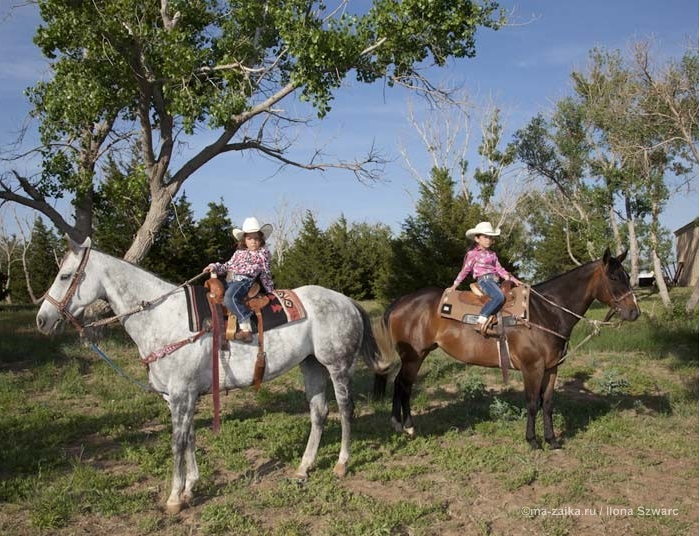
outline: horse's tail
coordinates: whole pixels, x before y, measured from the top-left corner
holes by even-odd
[[[371,328],[376,358],[381,366],[373,369],[374,373],[373,400],[379,400],[384,399],[389,376],[395,371],[395,364],[398,358],[395,348],[395,344],[392,338],[388,323],[388,313],[373,321]]]
[[[385,330],[380,329],[381,321],[373,323],[365,309],[355,301],[354,303],[362,318],[362,323],[363,329],[360,353],[370,370],[376,374],[385,377],[388,375],[393,364],[393,356],[385,348]],[[379,327],[378,331],[375,330]]]

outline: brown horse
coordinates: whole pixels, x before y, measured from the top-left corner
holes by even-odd
[[[527,409],[526,439],[532,448],[541,448],[535,433],[535,421],[539,406],[543,407],[544,440],[553,448],[559,448],[552,423],[553,395],[558,366],[565,355],[569,338],[575,324],[581,319],[595,299],[609,306],[624,320],[634,320],[641,314],[630,286],[630,279],[622,265],[626,253],[614,258],[607,249],[602,259],[581,266],[547,281],[533,286],[530,293],[529,325],[519,324],[505,328],[512,365],[522,373]],[[454,358],[464,363],[490,367],[500,367],[496,338],[485,337],[468,325],[440,316],[439,308],[443,288],[425,288],[397,299],[384,313],[382,324],[384,335],[388,338],[390,351],[397,350],[401,360],[401,366],[394,383],[392,422],[396,430],[414,434],[410,405],[412,389],[423,361],[431,351],[439,347]],[[379,399],[386,393],[387,373],[375,374],[374,393]],[[387,351],[384,343],[382,351]]]

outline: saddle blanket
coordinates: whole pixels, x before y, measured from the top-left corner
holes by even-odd
[[[290,323],[302,320],[307,316],[302,303],[294,291],[287,289],[280,289],[268,294],[269,303],[262,308],[262,315],[265,331]],[[188,285],[184,287],[187,300],[189,327],[192,332],[198,331],[211,322],[211,309],[207,297],[208,289],[202,286]],[[257,319],[255,313],[251,317],[252,332],[257,332]]]
[[[480,297],[469,291],[455,291],[449,292],[445,291],[440,301],[440,316],[453,319],[464,323],[475,324],[481,309],[488,298]],[[505,292],[506,301],[501,310],[503,321],[506,326],[515,325],[519,319],[528,319],[528,306],[529,288],[526,284]]]

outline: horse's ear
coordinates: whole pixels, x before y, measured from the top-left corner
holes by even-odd
[[[627,255],[628,251],[628,249],[627,249],[617,257],[617,260],[621,263],[624,261]]]
[[[611,253],[609,247],[607,247],[604,252],[603,256],[603,260],[602,258],[604,264],[607,265],[611,256]]]
[[[72,252],[76,254],[80,252],[81,249],[87,248],[91,248],[91,241],[90,237],[85,238],[82,244],[79,244],[75,241],[66,233],[66,238],[68,242],[69,247]]]

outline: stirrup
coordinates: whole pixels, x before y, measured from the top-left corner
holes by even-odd
[[[239,331],[234,336],[235,340],[246,343],[251,343],[252,341],[252,333],[249,331]]]
[[[480,333],[485,336],[490,328],[491,328],[495,320],[495,316],[494,315],[490,315],[486,321],[481,325],[480,329]]]
[[[229,315],[227,323],[225,336],[226,340],[230,340],[235,339],[236,335],[237,327],[237,319],[236,315],[230,314]]]

